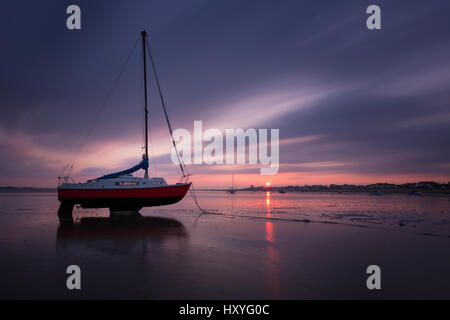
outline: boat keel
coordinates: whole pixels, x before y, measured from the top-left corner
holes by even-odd
[[[74,202],[64,201],[62,201],[58,210],[58,216],[61,224],[73,224],[73,218],[72,214],[73,208],[75,204]]]

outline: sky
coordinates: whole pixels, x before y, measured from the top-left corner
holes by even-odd
[[[75,160],[72,175],[78,182],[138,164],[142,154],[143,132],[143,99],[142,54],[138,38],[142,28],[148,31],[172,126],[193,131],[194,120],[202,120],[204,129],[253,128],[280,129],[280,169],[276,175],[262,176],[256,165],[187,165],[196,187],[223,187],[231,184],[232,173],[239,187],[263,184],[268,181],[275,185],[290,185],[346,183],[363,184],[382,182],[402,183],[425,180],[450,182],[450,24],[448,20],[449,0],[346,1],[302,0],[289,1],[243,0],[85,1],[35,1],[7,0],[0,3],[0,35],[3,43],[0,52],[0,185],[53,187],[68,164]],[[168,182],[175,182],[180,175],[179,168],[170,161],[170,138],[155,88],[154,78],[149,79],[150,126],[150,176],[164,176]],[[66,8],[75,3],[81,8],[81,30],[68,30]],[[374,3],[381,8],[381,30],[368,30],[366,8]],[[126,61],[130,57],[118,82],[114,85]]]

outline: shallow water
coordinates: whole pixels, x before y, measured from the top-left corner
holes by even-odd
[[[201,214],[189,196],[176,205],[142,209],[141,214],[147,218],[139,223],[110,220],[108,210],[73,210],[76,223],[72,226],[60,226],[56,213],[59,205],[55,193],[0,193],[0,298],[81,298],[214,299],[391,298],[450,298],[450,258],[447,252],[450,245],[450,199],[448,195],[427,195],[421,198],[400,194],[387,194],[380,196],[349,193],[285,193],[242,192],[232,195],[221,192],[197,192],[198,201],[202,207],[216,214]],[[68,290],[66,286],[66,267],[72,264],[80,265],[82,273],[82,290]],[[372,264],[380,265],[382,274],[382,289],[374,291],[366,288],[366,267]]]

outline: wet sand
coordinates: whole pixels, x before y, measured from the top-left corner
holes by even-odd
[[[386,298],[450,298],[450,258],[447,252],[450,244],[448,220],[450,203],[446,196],[423,199],[409,198],[405,196],[370,197],[365,195],[307,194],[283,194],[245,193],[230,195],[214,192],[198,192],[200,205],[221,214],[200,214],[188,197],[176,205],[157,208],[146,208],[141,211],[145,221],[124,223],[109,220],[107,210],[73,210],[77,221],[73,226],[60,226],[56,214],[59,203],[54,194],[0,194],[0,261],[1,282],[0,298],[29,298],[33,299],[54,298],[75,299],[82,298],[159,299],[304,299],[355,298],[359,299]],[[71,264],[78,264],[82,271],[82,291],[66,290],[66,267]],[[381,290],[371,291],[366,288],[366,267],[374,263],[381,267]]]

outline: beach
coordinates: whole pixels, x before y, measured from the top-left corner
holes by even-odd
[[[387,194],[380,196],[371,196],[367,194],[239,192],[233,195],[215,191],[196,193],[199,205],[210,213],[202,213],[188,196],[177,204],[163,207],[144,208],[140,212],[143,218],[138,221],[111,220],[106,209],[93,210],[74,209],[75,225],[61,226],[56,215],[59,203],[55,193],[0,193],[0,252],[2,283],[0,293],[2,299],[38,299],[49,298],[80,299],[89,298],[108,299],[361,299],[450,298],[450,258],[447,253],[450,242],[450,201],[448,195],[435,195],[416,197],[403,194]],[[81,270],[81,290],[68,290],[66,286],[66,267],[77,264]],[[369,290],[366,285],[367,276],[366,270],[369,265],[378,265],[381,270],[381,290]]]

